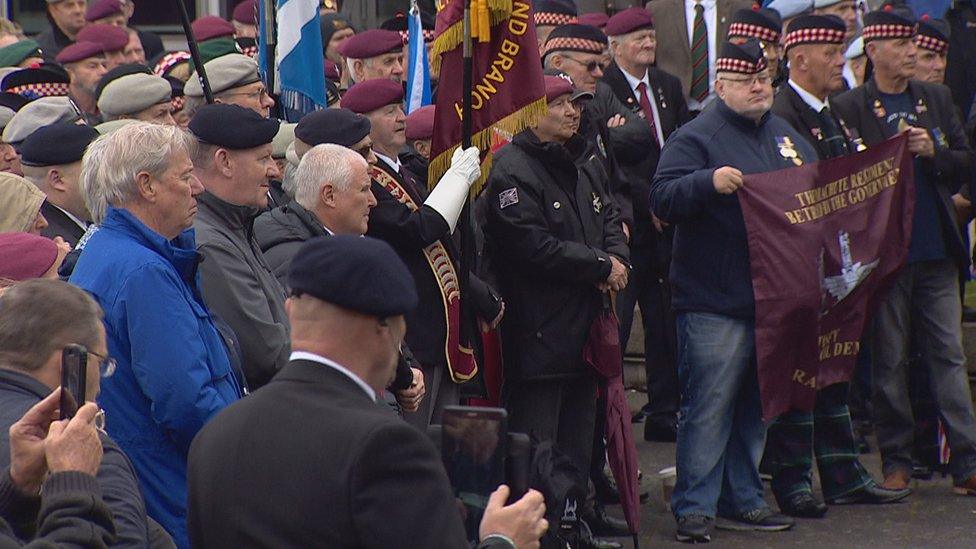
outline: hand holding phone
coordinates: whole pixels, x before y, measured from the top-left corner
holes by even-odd
[[[81,345],[73,344],[65,347],[62,352],[60,407],[60,419],[70,419],[74,417],[80,407],[85,403],[86,397],[87,360],[88,353],[87,348]]]

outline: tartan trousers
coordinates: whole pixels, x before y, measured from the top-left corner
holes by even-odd
[[[770,426],[767,433],[766,457],[773,477],[771,487],[778,501],[783,501],[795,494],[812,490],[812,464],[815,455],[825,499],[832,499],[845,496],[873,482],[872,478],[859,461],[847,402],[849,383],[840,383],[823,388],[818,392],[813,412],[790,411],[779,416]]]

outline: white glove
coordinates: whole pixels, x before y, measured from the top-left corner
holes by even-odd
[[[480,151],[474,146],[467,149],[457,148],[453,154],[451,166],[445,173],[431,192],[424,204],[438,212],[448,224],[452,234],[455,229],[460,213],[467,199],[470,187],[480,176]]]

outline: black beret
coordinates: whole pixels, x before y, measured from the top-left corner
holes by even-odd
[[[99,81],[96,87],[95,99],[97,99],[101,96],[102,92],[107,85],[118,78],[132,74],[153,74],[152,70],[146,65],[135,63],[130,63],[117,66],[106,72]]]
[[[71,164],[80,161],[88,145],[100,135],[94,127],[67,122],[60,122],[37,129],[24,140],[20,146],[21,160],[22,164],[29,166],[50,166]]]
[[[574,2],[571,0],[540,0],[534,3],[534,21],[537,26],[558,26],[577,22],[577,16],[578,12]]]
[[[602,54],[608,43],[606,35],[595,27],[572,23],[557,27],[551,32],[544,45],[543,56],[556,51],[574,51],[589,53]]]
[[[61,65],[45,63],[38,67],[18,70],[10,73],[3,77],[0,87],[4,91],[18,94],[30,100],[34,100],[41,97],[52,97],[67,96],[70,77]]]
[[[340,307],[379,318],[391,317],[407,313],[418,305],[418,297],[413,276],[398,255],[387,243],[373,238],[348,235],[337,235],[325,237],[316,237],[305,242],[292,261],[288,279],[289,286],[293,295],[307,294]]]
[[[728,32],[728,38],[739,37],[754,38],[764,41],[778,43],[782,30],[782,21],[778,12],[772,9],[764,8],[750,9],[746,8],[735,11]]]
[[[835,15],[816,15],[810,14],[799,16],[792,20],[788,26],[784,42],[787,50],[795,46],[806,44],[844,44],[846,34],[846,23]]]
[[[21,95],[9,92],[0,92],[0,106],[9,108],[15,112],[19,111],[21,107],[27,104],[29,101]]]
[[[263,145],[271,143],[278,131],[280,123],[277,119],[263,117],[253,110],[232,104],[210,104],[200,108],[189,123],[188,128],[195,137],[201,142],[233,150],[251,149]]]
[[[862,35],[865,43],[875,40],[884,39],[911,38],[916,32],[916,22],[913,12],[907,6],[886,4],[882,9],[869,12],[862,17],[864,25]]]
[[[302,117],[295,128],[295,137],[310,146],[329,143],[350,147],[358,143],[369,134],[371,127],[369,119],[348,109],[342,108],[331,108],[314,111]]]
[[[754,38],[750,38],[740,45],[729,42],[724,43],[716,60],[716,71],[721,72],[731,72],[750,75],[759,73],[768,68],[764,53],[759,41]]]
[[[939,53],[947,53],[949,45],[950,27],[946,21],[941,19],[932,19],[927,15],[923,15],[920,19],[918,25],[918,34],[916,34],[914,39],[918,47]]]

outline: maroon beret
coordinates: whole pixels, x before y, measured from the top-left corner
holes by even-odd
[[[123,13],[122,3],[118,0],[97,0],[88,7],[85,18],[88,22],[92,22],[110,16]]]
[[[18,281],[41,277],[56,261],[58,254],[58,246],[50,239],[40,236],[22,232],[0,233],[0,277]]]
[[[424,140],[432,138],[434,127],[434,119],[435,105],[429,105],[417,109],[412,112],[406,117],[405,136],[407,140]]]
[[[209,40],[215,38],[234,35],[235,29],[231,23],[217,16],[205,16],[197,19],[192,22],[191,26],[194,36],[198,42]]]
[[[366,59],[389,53],[402,51],[403,45],[402,37],[398,32],[379,29],[372,29],[352,36],[341,43],[338,49],[340,54],[348,58],[357,59]]]
[[[324,65],[324,73],[326,78],[338,82],[341,78],[339,67],[332,60],[326,59]]]
[[[341,99],[340,106],[360,114],[366,114],[387,105],[400,103],[404,96],[402,84],[389,79],[373,79],[358,83],[349,88]]]
[[[609,16],[602,12],[594,12],[583,14],[578,16],[577,23],[592,26],[603,30],[609,21]]]
[[[86,26],[77,34],[76,41],[81,42],[94,42],[101,45],[102,49],[106,52],[122,51],[127,45],[129,41],[129,35],[127,31],[121,27],[107,24],[91,24]]]
[[[245,25],[257,25],[257,0],[244,0],[236,5],[232,13],[232,20]]]
[[[56,61],[61,64],[65,64],[84,60],[93,57],[104,55],[103,48],[101,44],[94,42],[84,41],[80,41],[72,44],[61,50],[56,57]]]
[[[631,33],[646,28],[653,28],[653,19],[651,13],[646,9],[639,7],[632,7],[619,12],[609,19],[604,31],[607,36],[618,36]]]
[[[561,96],[574,93],[574,89],[573,85],[568,79],[557,76],[544,75],[544,79],[547,102],[551,102]]]

